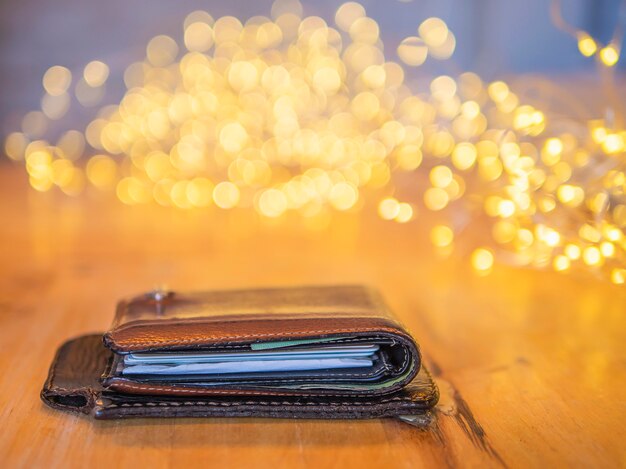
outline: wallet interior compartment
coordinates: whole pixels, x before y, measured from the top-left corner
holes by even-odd
[[[369,381],[375,381],[381,378],[388,371],[388,367],[378,358],[371,367],[363,368],[349,368],[334,370],[318,370],[275,372],[243,373],[216,374],[204,375],[200,374],[194,375],[144,375],[124,376],[138,382],[153,383],[183,383],[188,385],[203,386],[248,385],[280,385],[286,383],[336,381],[334,382]]]
[[[180,385],[196,387],[213,388],[235,386],[239,388],[244,387],[264,388],[269,387],[285,387],[305,385],[315,388],[320,387],[325,388],[340,385],[379,383],[391,380],[407,373],[410,362],[410,353],[404,345],[389,339],[385,339],[373,341],[365,338],[349,338],[333,341],[332,344],[348,344],[352,343],[375,344],[380,346],[372,366],[363,368],[323,369],[303,371],[264,372],[256,373],[233,373],[204,375],[200,374],[170,375],[147,374],[133,375],[123,375],[124,360],[122,355],[115,354],[108,372],[103,378],[105,386],[117,378],[138,383],[156,383],[173,386]],[[292,350],[304,348],[307,344],[298,344],[288,348]]]

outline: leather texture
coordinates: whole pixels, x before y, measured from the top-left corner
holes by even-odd
[[[187,397],[254,396],[295,396],[322,395],[327,397],[350,396],[369,397],[393,394],[414,380],[421,366],[419,348],[411,336],[393,316],[378,293],[373,289],[361,286],[320,286],[308,287],[197,292],[152,292],[119,302],[111,329],[104,336],[104,344],[117,354],[104,372],[103,381],[107,389],[126,394]],[[182,383],[154,382],[122,376],[119,355],[131,352],[167,352],[184,350],[225,351],[247,351],[255,344],[280,341],[334,339],[333,344],[371,343],[381,345],[378,381],[382,386],[355,386],[366,377],[356,370],[322,376],[296,377],[293,373],[269,382],[267,376],[245,383],[222,383],[203,386]]]
[[[101,382],[101,376],[112,357],[112,352],[102,345],[102,336],[96,334],[82,336],[65,342],[57,351],[50,367],[48,377],[41,392],[41,398],[49,406],[57,409],[90,413],[94,407],[103,389]]]
[[[395,335],[412,341],[402,325],[394,318],[376,290],[358,285],[354,286],[329,286],[195,292],[156,292],[144,294],[119,302],[111,329],[105,333],[105,344],[117,353],[178,350],[217,347],[224,345],[244,345],[266,341],[289,340],[330,337],[338,335],[376,333]]]
[[[386,396],[287,396],[255,395],[249,396],[229,395],[205,397],[182,397],[127,394],[111,391],[103,386],[100,378],[113,357],[113,353],[102,345],[102,335],[95,334],[78,337],[67,342],[60,347],[51,365],[48,378],[45,383],[41,395],[43,402],[51,407],[62,410],[89,414],[98,419],[111,419],[141,417],[261,417],[327,419],[354,419],[409,416],[426,417],[410,420],[428,423],[431,409],[438,401],[438,390],[427,370],[423,367],[410,383],[401,390]]]

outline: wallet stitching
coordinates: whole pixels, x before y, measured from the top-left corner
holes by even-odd
[[[163,407],[196,406],[207,406],[205,405],[215,406],[230,407],[247,405],[262,406],[289,406],[293,407],[304,406],[374,406],[394,402],[415,403],[410,397],[396,397],[388,399],[384,399],[374,402],[357,402],[353,401],[333,402],[293,402],[285,401],[281,402],[271,401],[260,402],[256,401],[234,402],[199,401],[193,402],[189,401],[183,402],[142,402],[118,404],[109,404],[103,407],[106,409],[125,407],[154,407],[159,406]]]
[[[57,375],[57,371],[59,362],[63,348],[60,348],[55,357],[51,365],[48,379],[46,384],[46,388],[51,392],[65,392],[72,395],[79,395],[83,396],[83,393],[93,396],[94,393],[92,391],[89,387],[67,388],[55,385],[54,381]],[[60,406],[65,406],[64,404],[60,404],[56,404]],[[66,406],[69,407],[74,408],[76,407],[70,406]]]

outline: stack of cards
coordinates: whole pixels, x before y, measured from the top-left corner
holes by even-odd
[[[380,347],[376,345],[348,345],[346,346],[334,346],[289,350],[276,350],[250,351],[231,353],[199,352],[159,353],[131,353],[124,356],[122,375],[200,375],[299,371],[371,367],[376,359],[376,353]]]

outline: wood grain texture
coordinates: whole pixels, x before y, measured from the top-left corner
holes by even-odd
[[[338,217],[326,230],[309,231],[295,219],[287,223],[262,223],[243,212],[183,212],[154,207],[125,207],[111,198],[88,194],[78,200],[55,194],[40,194],[28,189],[22,169],[0,166],[0,344],[0,412],[1,416],[0,457],[3,467],[191,467],[195,466],[228,467],[623,467],[626,463],[626,408],[624,398],[626,383],[626,292],[595,280],[497,266],[489,277],[477,277],[468,269],[462,245],[455,256],[441,261],[431,254],[420,230],[420,218],[406,226],[350,215]],[[435,420],[427,431],[397,421],[302,421],[245,419],[96,421],[46,408],[38,396],[56,347],[68,337],[107,328],[117,299],[164,284],[175,290],[331,283],[367,283],[378,287],[421,344],[425,356],[439,382],[442,396]]]

